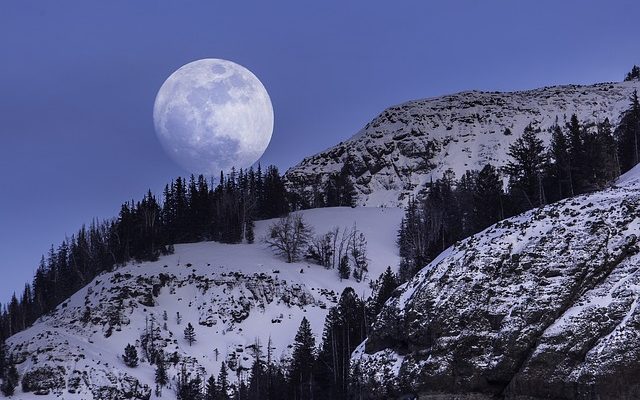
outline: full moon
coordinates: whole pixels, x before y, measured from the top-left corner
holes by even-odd
[[[244,67],[233,62],[221,59],[202,59],[184,65],[167,78],[156,96],[153,113],[156,134],[168,155],[181,166],[192,173],[214,176],[222,171],[229,171],[232,167],[247,168],[253,164],[261,157],[269,143],[273,132],[274,116],[270,98],[264,86],[254,74]]]

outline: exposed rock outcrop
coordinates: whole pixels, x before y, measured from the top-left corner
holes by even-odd
[[[440,178],[444,172],[451,168],[459,178],[467,170],[480,168],[489,163],[499,167],[505,164],[509,145],[522,134],[525,127],[530,123],[542,130],[542,138],[547,142],[550,138],[549,129],[556,123],[564,125],[575,112],[581,122],[597,123],[609,118],[612,124],[617,124],[623,111],[628,108],[633,90],[640,88],[640,81],[634,81],[619,83],[606,83],[587,86],[566,85],[516,92],[487,92],[471,91],[428,99],[412,101],[386,109],[350,139],[304,160],[286,172],[287,186],[313,204],[314,190],[318,190],[331,174],[340,170],[348,159],[351,165],[350,173],[357,192],[359,205],[376,206],[380,205],[395,206],[404,204],[409,194],[415,194],[428,180]]]
[[[640,231],[640,185],[632,180],[619,187],[553,204],[501,222],[451,247],[407,283],[386,303],[368,339],[353,355],[354,371],[363,385],[378,389],[363,391],[371,398],[387,398],[408,393],[420,394],[420,398],[458,399],[462,395],[480,398],[531,399],[613,400],[640,398],[640,261],[638,242]]]

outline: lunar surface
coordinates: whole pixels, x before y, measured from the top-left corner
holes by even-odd
[[[203,59],[184,65],[168,77],[160,89],[156,97],[153,114],[156,133],[167,154],[183,168],[193,173],[214,176],[223,171],[229,171],[232,167],[247,168],[253,164],[261,157],[269,143],[272,135],[274,119],[272,104],[266,89],[257,77],[246,68],[230,61],[219,59]]]

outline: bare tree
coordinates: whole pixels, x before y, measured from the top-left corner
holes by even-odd
[[[312,260],[328,269],[333,268],[332,261],[333,250],[332,247],[332,232],[325,233],[327,234],[316,236],[310,243],[308,251],[305,257]]]
[[[276,253],[284,257],[288,263],[294,262],[300,259],[307,247],[312,236],[312,229],[306,225],[301,214],[297,213],[293,213],[281,218],[270,226],[269,233],[265,240],[269,247]]]

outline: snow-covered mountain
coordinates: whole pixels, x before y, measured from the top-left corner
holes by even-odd
[[[547,397],[557,389],[572,399],[640,398],[640,386],[632,379],[640,374],[640,282],[637,238],[640,227],[640,170],[623,176],[616,188],[554,204],[499,223],[447,250],[405,286],[387,303],[369,339],[354,354],[356,376],[377,388],[366,393],[381,398],[413,388],[425,395],[472,393],[482,399],[497,395],[515,399]],[[7,342],[24,383],[14,397],[21,399],[39,398],[35,393],[71,399],[157,398],[153,391],[154,367],[143,361],[136,369],[125,366],[122,357],[126,344],[134,344],[142,355],[141,334],[152,325],[154,338],[177,363],[170,363],[169,375],[174,385],[178,368],[185,362],[190,370],[205,376],[216,374],[223,360],[233,366],[232,377],[252,364],[251,348],[258,340],[264,348],[270,341],[275,357],[286,356],[302,317],[307,317],[319,341],[325,316],[347,285],[366,297],[370,290],[368,281],[340,280],[336,271],[306,262],[284,263],[259,240],[254,244],[225,244],[210,242],[176,245],[174,253],[155,262],[130,263],[98,277],[28,329],[11,337]],[[361,205],[388,207],[329,208],[302,212],[317,234],[356,224],[368,240],[369,277],[376,278],[387,266],[398,267],[396,235],[403,212],[399,206],[424,183],[451,168],[458,176],[468,169],[478,169],[488,162],[499,166],[505,163],[508,146],[530,122],[540,128],[548,141],[546,129],[577,114],[581,121],[618,121],[639,81],[581,86],[564,86],[509,93],[470,92],[411,102],[387,109],[354,137],[293,167],[285,174],[289,188],[309,192],[350,159]],[[196,341],[190,346],[182,333],[189,322],[195,327]],[[256,238],[264,237],[272,221],[257,222]],[[175,398],[174,389],[164,388],[162,399]]]
[[[607,117],[613,125],[617,124],[623,111],[629,107],[631,93],[640,87],[640,80],[617,83],[604,83],[587,86],[569,85],[506,93],[472,91],[428,99],[412,101],[386,109],[353,137],[316,155],[307,158],[286,172],[289,187],[309,196],[330,174],[340,170],[349,157],[352,164],[352,175],[359,197],[359,204],[371,206],[385,205],[396,206],[403,204],[410,194],[417,192],[428,180],[440,178],[445,170],[452,169],[458,178],[468,169],[481,169],[487,162],[499,167],[505,164],[509,146],[530,123],[542,129],[541,137],[548,143],[550,137],[549,128],[557,122],[562,125],[569,120],[572,114],[576,114],[581,122],[601,122]]]
[[[368,281],[340,280],[335,270],[305,262],[287,263],[272,254],[264,243],[230,245],[211,242],[176,245],[174,255],[161,257],[157,262],[132,263],[100,275],[57,308],[54,313],[42,317],[30,328],[11,337],[8,342],[11,351],[18,356],[20,375],[29,382],[29,393],[22,392],[20,385],[14,398],[25,399],[37,394],[61,395],[65,399],[89,399],[154,398],[154,367],[143,361],[136,369],[125,366],[122,357],[126,344],[134,344],[141,355],[140,337],[153,319],[156,342],[161,343],[166,353],[177,355],[182,361],[170,367],[169,376],[174,379],[182,362],[186,360],[190,370],[206,376],[217,374],[222,361],[230,361],[236,371],[251,367],[251,346],[259,341],[264,348],[271,339],[274,357],[279,357],[287,354],[302,318],[306,316],[319,340],[328,308],[336,303],[342,290],[349,285],[365,296],[370,292]],[[304,218],[318,234],[324,234],[335,226],[351,228],[354,223],[368,240],[369,276],[375,278],[388,266],[397,266],[398,260],[395,237],[402,214],[401,209],[359,208],[330,208],[304,211]],[[196,341],[191,347],[184,338],[183,331],[189,322],[195,327]],[[271,221],[259,221],[256,227],[256,238],[264,237]],[[163,399],[175,398],[175,390],[168,388],[163,391]]]
[[[569,199],[502,221],[448,249],[399,290],[386,304],[374,325],[373,333],[354,353],[355,370],[363,382],[379,389],[364,391],[368,398],[389,398],[402,393],[418,392],[422,398],[454,399],[454,394],[465,394],[466,398],[619,400],[640,398],[640,172],[639,165],[620,179],[617,186],[604,191]]]

